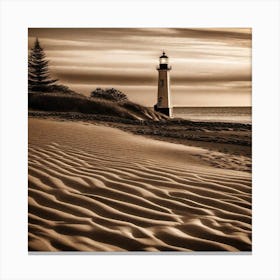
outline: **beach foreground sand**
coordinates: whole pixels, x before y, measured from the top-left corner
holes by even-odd
[[[218,168],[219,164],[212,164],[219,160],[206,149],[159,141],[128,133],[114,128],[79,122],[48,120],[29,118],[29,183],[28,187],[29,201],[29,251],[251,251],[251,172]]]

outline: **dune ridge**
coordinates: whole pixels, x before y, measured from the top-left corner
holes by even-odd
[[[29,251],[151,251],[189,251],[251,251],[251,174],[243,171],[227,170],[212,166],[202,157],[210,155],[208,150],[164,142],[129,134],[114,128],[82,123],[76,123],[29,118],[29,178],[28,183]]]

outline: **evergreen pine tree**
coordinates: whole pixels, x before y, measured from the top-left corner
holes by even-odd
[[[29,92],[47,92],[50,88],[50,87],[54,85],[57,80],[51,78],[49,71],[48,65],[49,61],[46,58],[46,57],[45,53],[43,49],[40,45],[38,38],[36,38],[36,40],[32,49],[31,50],[29,57],[28,64],[28,88]]]

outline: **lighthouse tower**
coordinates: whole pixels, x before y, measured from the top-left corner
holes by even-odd
[[[157,68],[159,74],[158,77],[158,96],[157,103],[154,107],[155,110],[164,114],[170,117],[172,117],[172,110],[170,94],[170,72],[171,68],[168,64],[168,56],[166,56],[165,52],[163,52],[159,59],[159,65]]]

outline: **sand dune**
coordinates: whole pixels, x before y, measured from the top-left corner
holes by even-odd
[[[154,140],[129,134],[113,128],[83,123],[35,119],[29,118],[29,251],[214,251],[251,251],[251,174],[247,172],[222,169],[216,161],[217,168],[209,163],[209,150],[191,147]],[[210,161],[219,160],[214,154]]]

